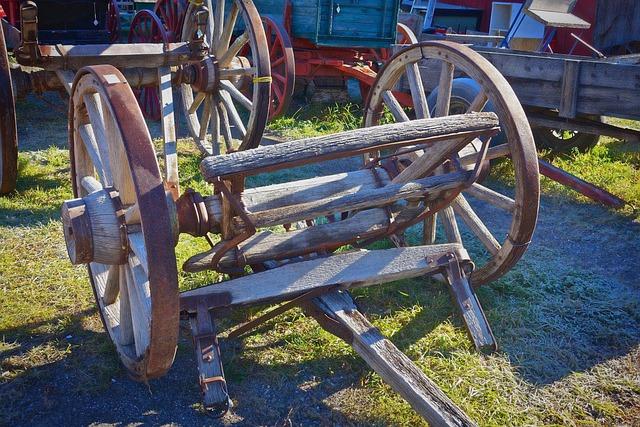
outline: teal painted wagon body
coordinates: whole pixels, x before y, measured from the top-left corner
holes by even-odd
[[[313,45],[327,47],[362,48],[387,48],[395,42],[399,7],[400,0],[291,0],[291,23],[289,36],[294,39],[306,39]],[[261,15],[283,20],[288,0],[254,0],[257,9]]]

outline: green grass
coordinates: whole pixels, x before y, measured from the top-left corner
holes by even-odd
[[[604,273],[559,259],[557,250],[550,244],[533,247],[511,273],[477,291],[502,350],[489,356],[475,352],[445,286],[438,281],[420,278],[353,291],[354,298],[361,311],[480,426],[611,426],[640,424],[640,297],[636,290],[621,285]],[[54,409],[57,395],[36,392],[45,384],[58,383],[66,372],[75,372],[69,393],[104,398],[111,379],[126,381],[112,346],[102,330],[85,268],[69,264],[59,221],[60,202],[72,197],[67,150],[52,147],[20,152],[20,178],[16,193],[0,198],[0,371],[0,424],[18,421],[29,398]],[[298,308],[267,322],[235,344],[222,341],[226,376],[239,412],[260,408],[265,424],[274,425],[288,419],[292,426],[306,423],[385,426],[425,425],[424,421],[342,341],[323,330]],[[543,215],[561,215],[565,212],[598,212],[594,219],[565,219],[577,231],[588,221],[601,232],[617,224],[629,231],[594,239],[592,252],[612,239],[631,244],[639,235],[630,227],[637,222],[640,193],[638,145],[604,139],[591,153],[553,159],[553,163],[626,199],[632,205],[618,212],[605,209],[548,180],[544,180],[542,222],[551,220]],[[294,138],[354,128],[360,124],[357,105],[319,107],[320,116],[303,109],[270,125],[272,131]],[[180,143],[181,188],[192,187],[206,195],[214,190],[201,179],[198,169],[200,158],[186,140]],[[259,385],[284,393],[290,387],[315,397],[305,404],[288,406],[277,393],[261,399],[255,390],[242,388]],[[183,235],[176,249],[179,266],[192,254],[209,249],[205,240]],[[188,289],[224,279],[217,273],[190,274],[179,272],[180,289]],[[265,307],[237,312],[219,322],[225,329],[268,311]],[[195,386],[175,389],[173,393],[196,406],[199,398]],[[179,363],[193,363],[188,345],[178,352]],[[262,177],[253,184],[258,186],[275,179],[290,180],[292,175]]]

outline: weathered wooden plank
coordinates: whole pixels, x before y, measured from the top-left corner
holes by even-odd
[[[476,424],[452,401],[416,365],[391,342],[387,339],[358,311],[350,296],[345,293],[335,292],[315,298],[313,302],[330,315],[353,334],[353,340],[350,344],[354,349],[380,376],[387,383],[399,394],[432,426],[475,426]]]
[[[396,280],[432,274],[440,268],[436,259],[447,253],[455,253],[458,259],[469,259],[467,252],[460,244],[442,244],[369,251],[363,250],[333,254],[329,256],[287,264],[274,269],[183,292],[180,297],[182,311],[195,311],[198,298],[206,298],[209,309],[218,307],[241,308],[261,305],[289,300],[315,289],[345,288],[356,288],[391,282]]]
[[[566,60],[564,64],[564,75],[562,83],[561,102],[559,110],[559,116],[563,117],[572,118],[576,116],[576,111],[578,95],[578,91],[580,67],[580,61]]]
[[[383,168],[377,167],[376,172],[379,182],[370,169],[366,169],[324,176],[272,185],[246,189],[239,195],[240,203],[249,212],[259,212],[279,208],[283,206],[305,203],[311,200],[343,196],[365,190],[377,188],[388,184],[390,180],[388,172]],[[204,200],[210,219],[210,228],[212,232],[219,230],[222,210],[220,198],[216,196],[206,196]]]
[[[97,45],[72,45],[40,46],[41,52],[48,59],[39,65],[45,69],[54,70],[71,68],[76,70],[88,65],[108,64],[119,68],[134,67],[156,68],[162,66],[173,66],[187,62],[190,58],[197,59],[192,55],[187,43],[178,43],[160,44],[119,44]]]
[[[248,265],[260,263],[270,260],[279,260],[292,258],[296,256],[321,250],[336,242],[344,242],[344,244],[358,240],[370,238],[380,234],[389,226],[388,210],[381,208],[362,211],[347,219],[328,224],[321,224],[284,233],[274,233],[270,231],[264,231],[252,236],[238,245]],[[185,271],[194,272],[212,269],[211,261],[214,255],[226,242],[220,242],[208,251],[189,258],[182,267]],[[219,265],[223,267],[233,267],[237,265],[237,251],[229,251],[221,258]]]
[[[417,120],[348,131],[336,134],[287,142],[229,154],[209,157],[203,160],[200,166],[204,179],[211,182],[217,177],[228,177],[238,174],[249,175],[348,156],[385,148],[393,148],[425,142],[447,140],[495,131],[499,123],[494,113],[475,113],[471,114],[449,116],[441,118]]]
[[[343,212],[364,209],[377,206],[383,206],[400,200],[420,197],[433,192],[437,193],[442,191],[459,189],[469,179],[470,173],[466,171],[431,177],[409,182],[396,184],[390,184],[383,187],[367,190],[332,198],[316,200],[312,199],[306,203],[278,208],[265,211],[247,214],[252,223],[258,228],[284,224],[328,215]],[[243,221],[237,217],[233,220],[238,230]]]

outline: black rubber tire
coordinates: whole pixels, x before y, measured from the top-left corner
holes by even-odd
[[[532,131],[538,148],[542,148],[549,149],[556,153],[566,153],[570,152],[575,148],[581,152],[585,152],[597,145],[600,135],[581,132],[573,132],[547,128],[543,127],[532,127]],[[583,116],[591,120],[602,122],[603,118],[598,115]],[[561,133],[566,134],[564,137],[559,136]]]

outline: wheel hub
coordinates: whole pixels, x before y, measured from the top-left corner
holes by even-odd
[[[220,80],[218,62],[211,57],[204,57],[206,58],[193,66],[194,76],[193,88],[197,91],[203,93],[213,93],[219,89],[219,78]]]
[[[69,257],[73,264],[83,264],[94,262],[112,265],[123,264],[127,262],[129,249],[125,219],[125,214],[117,191],[111,188],[95,191],[84,197],[66,201],[62,204],[62,218],[65,240]]]

